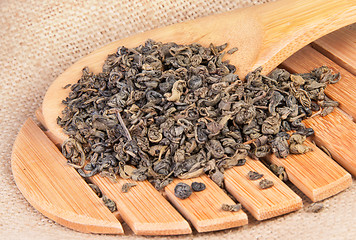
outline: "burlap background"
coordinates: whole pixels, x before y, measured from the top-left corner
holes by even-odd
[[[136,236],[126,227],[127,236],[90,235],[76,232],[56,224],[37,211],[26,201],[17,188],[12,176],[10,164],[11,147],[20,128],[27,117],[34,117],[34,112],[40,105],[47,88],[56,77],[74,62],[94,50],[114,40],[154,28],[251,5],[266,2],[266,0],[234,1],[193,0],[187,1],[140,0],[130,1],[38,1],[34,0],[22,1],[0,0],[0,101],[0,191],[0,239],[143,239],[147,237]],[[290,239],[351,239],[356,236],[355,224],[356,220],[356,188],[354,184],[351,188],[325,201],[326,210],[317,214],[307,213],[303,210],[267,221],[257,222],[249,215],[250,225],[230,230],[211,233],[174,237],[172,239]],[[303,198],[306,206],[311,203],[302,193],[294,188]]]

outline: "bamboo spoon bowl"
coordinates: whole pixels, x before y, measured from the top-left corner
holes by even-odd
[[[275,2],[215,15],[156,29],[113,42],[95,51],[73,64],[55,80],[49,88],[44,98],[42,108],[44,119],[49,130],[62,142],[67,138],[56,121],[64,107],[61,102],[68,96],[70,89],[62,89],[68,84],[73,84],[81,77],[83,67],[87,66],[94,73],[100,72],[107,55],[114,53],[119,46],[134,47],[143,44],[145,40],[150,39],[163,42],[175,42],[181,44],[199,43],[207,47],[211,43],[218,45],[228,43],[228,47],[238,47],[238,51],[230,56],[225,56],[230,63],[236,66],[238,74],[243,77],[250,71],[261,65],[264,69],[264,73],[268,73],[299,49],[324,35],[349,24],[356,22],[356,2],[351,0],[337,0],[333,1],[321,0],[282,0]]]

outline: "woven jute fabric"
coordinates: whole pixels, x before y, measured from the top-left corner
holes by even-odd
[[[34,112],[40,106],[47,88],[56,78],[61,73],[74,62],[96,49],[118,39],[151,29],[205,16],[265,2],[265,0],[232,1],[214,0],[165,1],[161,0],[109,1],[42,1],[30,0],[26,1],[0,0],[0,7],[0,155],[0,239],[146,239],[147,237],[135,236],[126,225],[126,236],[116,236],[80,233],[62,226],[45,217],[28,203],[16,186],[11,171],[11,150],[16,136],[22,124],[30,117],[34,118]],[[308,213],[303,210],[265,221],[259,222],[249,215],[249,225],[229,230],[200,234],[195,232],[191,235],[167,237],[171,239],[333,239],[351,239],[356,236],[355,224],[356,220],[356,188],[354,183],[353,186],[340,194],[324,201],[325,210],[317,214]],[[299,191],[291,186],[303,199],[305,205],[312,203]],[[153,237],[157,239],[168,239],[165,237]]]

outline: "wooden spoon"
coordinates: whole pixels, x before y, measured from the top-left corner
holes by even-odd
[[[44,122],[56,143],[62,143],[67,137],[55,121],[65,106],[60,103],[69,94],[69,89],[62,89],[65,85],[75,83],[80,77],[85,66],[95,73],[99,73],[107,55],[115,52],[118,46],[134,47],[139,45],[149,38],[157,41],[168,42],[172,41],[182,44],[199,43],[206,46],[212,43],[218,45],[227,42],[230,47],[238,47],[239,51],[232,55],[225,57],[238,68],[237,72],[242,76],[259,66],[263,66],[265,74],[271,70],[296,51],[312,41],[332,31],[356,21],[356,4],[352,1],[341,0],[335,1],[316,0],[312,2],[306,0],[292,1],[282,0],[276,2],[207,17],[191,21],[153,30],[114,42],[92,53],[75,63],[56,79],[47,92],[43,102],[42,109]],[[288,189],[281,181],[278,185],[285,192],[285,205],[277,207],[269,202],[262,206],[258,201],[254,203],[254,199],[249,200],[252,205],[246,204],[248,210],[258,219],[263,219],[295,210],[301,207],[301,199]],[[186,227],[173,229],[169,231],[160,232],[159,226],[156,231],[148,231],[145,227],[145,222],[140,222],[143,227],[135,229],[137,222],[130,222],[133,214],[122,212],[124,219],[135,232],[140,234],[176,234],[179,229],[186,234],[190,230]],[[234,182],[226,182],[230,189],[236,193],[235,197],[240,196],[239,192],[247,192],[242,188],[237,188]],[[262,167],[259,162],[251,162],[251,170]],[[189,213],[184,214],[185,206],[177,202],[178,207],[189,220]],[[261,195],[259,199],[270,199],[268,193],[259,193],[255,193]],[[190,220],[194,223],[193,218],[198,225],[200,220],[194,216],[201,216],[198,211]],[[266,215],[261,215],[260,209],[266,210]],[[233,176],[237,176],[232,169],[229,174]],[[204,229],[213,230],[218,228],[204,227]],[[245,219],[242,214],[238,219]],[[104,180],[97,178],[98,183]],[[347,175],[348,182],[352,179]],[[263,208],[270,205],[270,209]],[[340,175],[345,176],[344,171]],[[247,221],[241,220],[241,224]],[[116,196],[121,195],[118,191]],[[171,199],[173,203],[176,199]],[[180,221],[177,216],[176,221]]]
[[[226,56],[237,68],[237,72],[242,78],[250,71],[262,65],[266,74],[299,49],[318,38],[326,34],[356,21],[356,2],[351,0],[338,0],[334,1],[322,0],[281,0],[276,2],[261,5],[248,8],[240,9],[222,14],[210,16],[149,31],[116,41],[102,48],[95,51],[72,65],[54,81],[46,93],[43,103],[43,113],[46,124],[51,132],[63,141],[67,137],[56,123],[57,117],[61,115],[64,106],[60,102],[67,97],[70,90],[62,88],[69,83],[73,84],[79,79],[85,66],[95,73],[99,73],[108,54],[114,53],[119,46],[134,47],[144,43],[148,39],[165,42],[173,41],[182,44],[198,43],[207,46],[211,43],[218,44],[228,43],[229,47],[239,47],[238,51],[230,56]]]

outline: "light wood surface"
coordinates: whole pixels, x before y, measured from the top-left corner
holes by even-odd
[[[315,41],[312,45],[313,47],[322,53],[333,61],[341,66],[356,76],[356,28],[343,28],[331,33]]]
[[[87,65],[92,72],[99,73],[108,54],[114,53],[119,46],[134,47],[139,45],[149,38],[164,42],[175,42],[183,44],[200,43],[207,46],[211,43],[217,44],[229,43],[229,48],[238,47],[239,51],[225,58],[238,68],[237,73],[243,78],[248,72],[259,66],[263,66],[267,73],[295,52],[312,41],[332,31],[352,23],[356,21],[356,2],[352,0],[336,0],[332,1],[324,0],[281,0],[274,2],[248,8],[240,9],[222,14],[210,16],[153,30],[135,35],[131,37],[113,42],[104,47],[97,50],[78,61],[57,78],[49,88],[44,98],[43,105],[43,114],[48,128],[54,135],[63,140],[67,138],[55,121],[64,107],[61,102],[69,94],[69,89],[62,89],[68,84],[77,82],[82,73],[82,69]]]
[[[241,226],[248,223],[247,215],[241,210],[237,212],[228,212],[221,209],[223,203],[230,204],[235,204],[233,200],[207,176],[203,174],[203,176],[191,179],[182,180],[176,179],[169,185],[165,189],[168,198],[173,204],[193,225],[198,232],[202,232],[213,231]],[[199,192],[193,192],[189,198],[183,200],[176,197],[174,191],[175,186],[181,182],[185,183],[189,185],[193,182],[203,182],[206,186],[206,190]]]
[[[302,199],[278,178],[259,161],[247,158],[246,164],[242,166],[234,167],[225,171],[225,180],[226,188],[254,217],[258,220],[262,220],[270,218],[294,211],[295,211],[303,207]],[[256,171],[265,175],[260,179],[267,179],[274,182],[274,186],[267,189],[260,189],[259,184],[260,180],[249,180],[247,176],[249,171]]]
[[[55,135],[50,131],[48,129],[44,119],[42,111],[42,107],[39,107],[35,112],[36,119],[39,121],[43,128],[43,130],[49,139],[59,148],[61,147],[62,141],[62,140]]]
[[[330,97],[340,103],[339,107],[344,111],[356,119],[356,76],[347,71],[334,62],[329,59],[319,52],[314,49],[310,46],[306,46],[294,54],[282,63],[281,66],[291,72],[300,73],[309,72],[315,68],[325,65],[331,68],[335,73],[340,72],[341,76],[341,80],[337,83],[328,85],[324,92]],[[353,41],[356,42],[356,34]],[[356,61],[354,64],[356,65]]]
[[[304,143],[314,150],[302,155],[296,155],[290,154],[286,159],[278,158],[273,154],[267,157],[269,161],[279,166],[284,166],[286,172],[290,181],[314,202],[320,201],[336,194],[348,188],[352,183],[352,176],[347,172],[334,161],[315,145],[308,141]]]
[[[225,58],[238,67],[238,73],[242,76],[256,67],[263,65],[265,74],[271,70],[296,51],[312,41],[336,29],[356,21],[356,2],[345,0],[330,1],[322,0],[309,1],[305,0],[293,1],[281,0],[276,2],[208,17],[147,32],[114,42],[92,53],[75,63],[56,79],[47,92],[42,106],[43,116],[41,120],[48,129],[46,133],[55,143],[60,143],[67,138],[55,121],[64,107],[60,102],[69,94],[69,89],[62,89],[66,84],[75,82],[80,78],[82,68],[88,66],[90,70],[96,73],[100,72],[103,63],[108,54],[115,52],[118,46],[135,47],[149,38],[164,42],[172,41],[183,44],[197,42],[207,46],[212,42],[217,45],[227,42],[230,48],[238,46],[239,52]],[[151,235],[185,234],[191,232],[189,225],[169,203],[147,182],[141,182],[127,193],[121,193],[121,185],[132,180],[119,179],[116,184],[107,179],[95,176],[91,178],[103,191],[109,197],[116,201],[120,215],[136,234]],[[228,191],[259,221],[300,209],[302,205],[301,198],[276,177],[259,161],[249,159],[245,165],[230,169],[225,172],[225,183]],[[245,212],[240,211],[234,214],[216,211],[219,200],[230,201],[227,195],[221,194],[221,190],[204,175],[202,180],[213,189],[217,188],[215,194],[209,189],[204,194],[194,193],[193,197],[199,201],[209,201],[208,209],[198,208],[196,201],[190,204],[185,201],[177,199],[173,194],[173,185],[166,187],[166,193],[170,200],[176,207],[193,225],[199,231],[212,231],[246,224]],[[327,147],[335,159],[349,171],[355,175],[355,161],[352,152],[355,147],[355,125],[348,117],[345,125],[345,118],[337,113],[329,116],[331,123],[327,123],[327,116],[319,127],[313,127],[317,133],[315,137],[316,142]],[[298,187],[314,200],[335,194],[348,186],[350,176],[334,164],[329,163],[325,166],[338,171],[327,180],[319,178],[320,183],[309,183],[301,175],[312,174],[301,167],[292,171],[292,167],[286,167],[292,174]],[[249,170],[263,173],[265,178],[272,180],[275,185],[268,189],[260,189],[257,181],[247,180],[247,174]],[[15,177],[16,182],[20,181],[25,197],[33,195],[31,186],[23,184],[28,180],[24,178]],[[81,231],[87,231],[84,226],[70,225],[59,218],[58,222]],[[319,117],[307,122],[308,126],[319,125]],[[41,212],[57,221],[56,215],[41,211]],[[345,136],[330,136],[339,131],[345,132]],[[313,157],[326,158],[318,150]],[[16,163],[13,171],[22,174]],[[28,200],[37,208],[41,208],[34,200]],[[330,148],[329,144],[335,141],[339,141]],[[297,155],[294,161],[300,161]],[[72,199],[68,204],[76,201]]]
[[[66,164],[66,160],[56,147],[37,126],[31,119],[28,119],[21,129],[14,144],[11,160],[11,164],[14,178],[18,187],[27,200],[38,210],[46,216],[63,225],[72,229],[83,232],[96,233],[119,234],[123,234],[123,230],[120,223],[74,169]]]
[[[98,175],[94,175],[91,179],[109,198],[116,202],[119,214],[136,235],[178,235],[192,233],[188,223],[174,208],[148,181],[136,182],[134,180],[118,178],[116,184],[107,178],[104,178]],[[133,182],[137,184],[136,186],[131,188],[127,193],[122,193],[122,185],[128,182]]]
[[[340,110],[336,108],[332,113],[324,117],[318,116],[304,120],[305,125],[314,129],[315,133],[314,139],[317,144],[318,145],[326,147],[329,151],[334,159],[353,175],[356,176],[356,124],[347,116]]]

